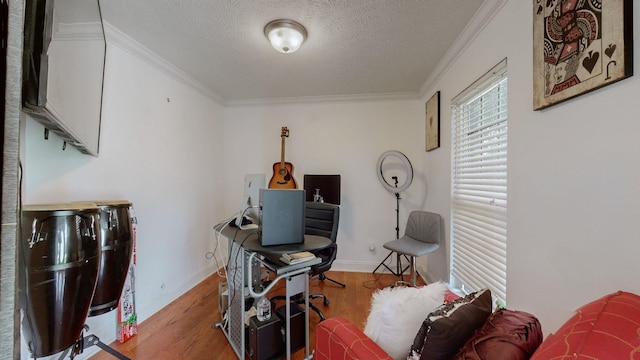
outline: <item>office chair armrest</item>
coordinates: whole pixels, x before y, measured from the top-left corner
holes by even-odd
[[[337,254],[337,243],[332,243],[327,247],[313,253],[317,256],[323,257],[323,261],[319,264],[312,266],[312,274],[318,274],[324,272],[330,269],[333,262],[336,258]]]

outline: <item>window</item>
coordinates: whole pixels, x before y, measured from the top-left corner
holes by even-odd
[[[467,292],[476,291],[486,287],[490,289],[497,304],[506,305],[507,196],[507,63],[506,59],[452,100],[452,168],[451,241],[452,245],[451,258],[451,285]]]

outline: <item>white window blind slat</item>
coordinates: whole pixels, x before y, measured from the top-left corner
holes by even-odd
[[[459,280],[463,284],[466,289],[475,289],[490,288],[495,299],[496,298],[506,298],[506,286],[500,279],[489,276],[489,273],[484,272],[483,266],[476,263],[471,258],[455,258],[456,263],[459,265],[456,270],[461,274]],[[477,274],[477,276],[467,276],[467,274]],[[495,274],[499,274],[499,272],[495,272]]]
[[[496,247],[485,247],[473,246],[472,241],[458,243],[455,248],[458,250],[455,255],[456,256],[478,259],[476,262],[483,262],[487,268],[491,269],[491,271],[485,272],[482,275],[499,278],[503,275],[504,266],[502,266],[494,260],[499,260],[499,257],[507,251]],[[477,276],[481,274],[473,274]],[[499,274],[496,276],[493,274]]]
[[[477,150],[496,152],[503,150],[502,148],[496,146],[502,145],[502,140],[499,136],[495,136],[488,138],[489,134],[493,135],[503,131],[506,133],[506,129],[496,129],[497,131],[485,131],[477,133],[470,135],[465,139],[461,139],[458,145],[459,146],[469,145],[469,149],[465,149],[465,152],[461,154],[457,154],[462,158],[471,158],[478,155],[483,153]],[[484,137],[484,142],[478,142],[478,139]]]
[[[506,267],[501,267],[496,265],[495,259],[488,258],[484,256],[472,256],[474,249],[466,249],[468,252],[458,252],[458,255],[465,260],[463,266],[469,268],[473,268],[477,270],[474,275],[476,275],[484,280],[492,283],[492,285],[497,285],[498,288],[503,288],[501,281],[502,277],[506,275]],[[487,272],[482,270],[490,269],[493,271]]]
[[[457,206],[462,207],[467,210],[482,214],[483,213],[491,215],[497,215],[503,210],[506,216],[506,208],[503,203],[493,198],[485,197],[486,198],[464,199],[457,199],[452,202],[453,206]],[[466,202],[463,200],[468,200]]]
[[[507,223],[498,219],[467,219],[460,217],[460,222],[453,229],[463,232],[472,233],[477,236],[475,237],[484,236],[490,237],[483,242],[490,244],[492,243],[502,245],[506,248],[506,232],[502,227]],[[500,237],[498,238],[490,238],[493,237]]]
[[[471,229],[465,229],[460,227],[456,227],[455,230],[460,232],[460,244],[465,244],[467,241],[472,243],[472,248],[489,250],[493,253],[494,252],[502,254],[506,249],[506,244],[503,240],[506,238],[504,234],[487,232]],[[495,239],[498,237],[502,237],[502,239]],[[483,241],[475,241],[478,239]]]
[[[455,225],[455,229],[465,229],[475,224],[477,226],[482,226],[487,229],[494,233],[499,234],[506,238],[506,233],[503,228],[506,223],[506,217],[475,216],[472,218],[465,215],[469,214],[461,213],[457,213],[456,215],[459,221]],[[502,239],[497,239],[495,240],[499,241]]]
[[[456,254],[456,260],[463,259],[467,259],[462,263],[456,261],[456,266],[463,268],[474,268],[477,270],[472,275],[487,279],[491,279],[491,283],[499,283],[499,287],[503,287],[502,279],[506,274],[506,266],[497,263],[494,258],[491,258],[471,247],[460,246],[456,248],[459,250]],[[484,268],[488,268],[493,271],[483,271]],[[466,251],[460,251],[461,249]]]
[[[494,165],[490,160],[488,165],[482,169],[484,171],[479,171],[475,169],[460,169],[459,174],[461,178],[481,178],[490,177],[501,178],[501,174],[503,173],[506,168],[506,165],[502,165],[490,166]]]
[[[479,143],[475,140],[464,142],[459,143],[457,147],[462,147],[467,146],[464,153],[455,155],[457,159],[463,160],[467,160],[467,162],[471,162],[479,157],[482,157],[489,153],[493,154],[495,157],[500,158],[499,155],[503,155],[503,153],[506,149],[503,145],[502,139],[494,136],[492,140]]]
[[[477,186],[472,189],[470,184],[468,184],[464,187],[457,187],[453,190],[460,196],[454,200],[453,203],[462,207],[468,206],[489,205],[500,206],[500,201],[506,201],[507,194],[503,186],[497,186],[491,187],[485,184],[481,185],[484,187]],[[489,207],[488,211],[492,211]]]
[[[482,182],[470,178],[466,184],[461,184],[457,186],[458,191],[463,191],[466,189],[483,191],[484,192],[502,192],[506,193],[506,187],[507,185],[505,180],[500,178],[494,179],[488,179]]]
[[[508,202],[507,197],[507,138],[508,122],[506,59],[452,100],[452,150],[451,271],[452,284],[473,292],[488,287],[497,303],[506,305],[506,285],[507,217]]]
[[[483,277],[472,278],[463,277],[462,276],[460,280],[464,282],[470,288],[485,288],[490,286],[485,285],[492,279],[481,278]],[[492,287],[492,294],[498,297],[505,297],[506,290],[498,283],[494,283],[491,287]],[[464,273],[473,273],[475,269],[471,268],[461,268],[461,270],[464,270]],[[460,259],[461,263],[464,260]]]

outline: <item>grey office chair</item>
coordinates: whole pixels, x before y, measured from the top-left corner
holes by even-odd
[[[415,260],[416,258],[436,251],[439,247],[441,242],[441,236],[442,218],[439,214],[423,211],[412,211],[408,218],[404,236],[396,240],[390,241],[384,244],[383,247],[391,251],[381,264],[391,271],[395,276],[403,278],[404,273],[410,266],[413,273],[413,286],[416,286],[416,272]],[[384,263],[393,253],[397,254],[396,270],[395,272]],[[403,269],[401,261],[401,255],[410,261],[409,265]]]

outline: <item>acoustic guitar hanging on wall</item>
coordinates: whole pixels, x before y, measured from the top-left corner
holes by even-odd
[[[285,162],[285,138],[289,136],[289,131],[287,127],[282,127],[281,132],[281,161],[273,164],[273,175],[270,180],[268,187],[271,188],[296,189],[297,185],[295,180],[292,175],[293,171],[293,166],[290,162]]]

